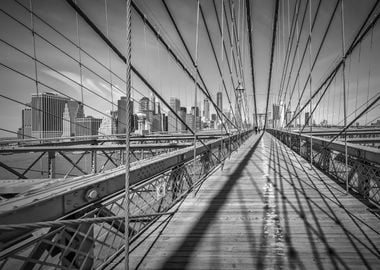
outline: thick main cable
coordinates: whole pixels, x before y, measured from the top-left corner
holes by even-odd
[[[331,77],[335,77],[335,76],[342,65],[344,60],[342,59],[345,59],[352,54],[355,49],[362,41],[367,35],[370,30],[374,27],[380,18],[380,13],[378,13],[368,26],[367,23],[370,19],[377,6],[380,2],[380,0],[376,0],[378,1],[376,2],[363,23],[361,28],[358,31],[346,52],[343,58],[338,62],[330,73],[317,89],[309,100],[305,103],[303,107],[299,109],[299,111],[295,114],[291,120],[287,125],[288,127],[305,108],[310,102],[310,100],[314,98],[319,92],[323,87],[323,86],[327,84]],[[366,24],[367,26],[365,29]]]
[[[255,120],[256,126],[258,126],[257,110],[256,91],[254,71],[254,67],[253,50],[252,31],[251,19],[252,13],[251,15],[250,0],[246,0],[246,10],[247,16],[246,14],[247,20],[248,32],[249,44],[250,64],[251,68],[252,88],[254,102]]]
[[[279,0],[275,0],[275,6],[273,23],[272,40],[271,45],[270,62],[268,80],[267,95],[266,104],[265,115],[264,130],[266,129],[267,121],[268,107],[269,103],[269,99],[271,87],[272,70],[273,64],[274,53],[274,49],[276,41],[277,25],[278,18]]]
[[[140,17],[143,19],[149,28],[157,37],[160,41],[165,47],[169,53],[176,61],[181,67],[189,77],[191,80],[195,82],[195,78],[192,74],[184,64],[178,57],[171,48],[157,31],[153,25],[146,18],[142,11],[138,8],[136,4],[132,0],[132,6]],[[196,82],[198,87],[211,101],[211,102],[215,104],[210,95],[208,90],[206,90],[197,82]],[[230,122],[231,125],[236,127],[236,126],[231,120],[227,118],[223,112],[218,108],[220,114],[224,116],[227,121]]]
[[[177,24],[166,2],[166,0],[162,0],[162,2],[170,18],[172,23],[175,28],[178,35],[193,65],[194,66],[195,66],[195,62],[186,42],[185,41],[181,32],[179,29]],[[222,116],[226,117],[227,118],[222,111],[222,109],[217,107],[217,105],[212,98],[209,91],[199,70],[197,67],[196,72],[204,87],[204,93],[206,96],[211,102],[219,118],[222,122],[222,124],[226,132],[227,133],[228,133],[227,129],[225,125],[222,120]]]

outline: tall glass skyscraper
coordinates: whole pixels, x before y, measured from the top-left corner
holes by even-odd
[[[223,110],[222,105],[223,107],[222,102],[222,92],[217,92],[217,106],[221,111]]]
[[[170,111],[169,110],[168,117],[168,132],[178,132],[181,128],[180,122],[174,114]],[[180,100],[177,98],[171,97],[170,100],[170,106],[179,116],[180,104]]]
[[[208,99],[204,99],[204,115],[203,115],[206,121],[209,121],[210,119],[210,108],[209,101]]]
[[[118,102],[118,107],[117,126],[117,133],[120,134],[125,134],[126,132],[126,120],[127,122],[126,116],[126,112],[127,98],[124,96],[122,96]],[[132,132],[134,129],[134,121],[132,121],[133,117],[134,106],[133,101],[130,100],[130,108],[129,106],[130,111],[129,113],[131,121],[130,126],[130,131]]]
[[[68,98],[57,95],[53,93],[45,92],[46,93],[33,94],[32,97],[31,108],[32,106],[32,136],[38,138],[44,138],[61,137],[63,130],[63,113],[65,108],[65,104],[70,100]]]

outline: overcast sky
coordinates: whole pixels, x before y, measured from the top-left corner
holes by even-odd
[[[35,48],[37,64],[38,91],[58,92],[75,99],[85,101],[85,114],[102,117],[102,113],[114,109],[116,101],[125,91],[125,66],[120,60],[82,19],[77,19],[74,11],[64,0],[32,0],[33,11],[57,31],[52,30],[38,18],[33,17],[35,32]],[[18,3],[12,0],[1,0],[0,5],[0,94],[22,103],[29,102],[32,94],[37,92],[35,82],[36,78],[33,40],[31,32],[31,16],[26,8],[30,8],[29,0],[22,0]],[[194,84],[170,55],[137,13],[133,11],[132,34],[132,63],[167,101],[172,96],[180,98],[182,106],[194,106]],[[352,113],[379,92],[380,82],[379,26],[377,26],[347,60],[346,70],[348,99],[348,114]],[[264,112],[267,92],[270,49],[273,21],[274,1],[262,0],[252,0],[251,4],[252,12],[254,64],[258,112]],[[125,53],[125,2],[121,0],[76,0],[77,4],[121,52]],[[194,73],[194,68],[170,20],[161,0],[141,0],[136,2],[143,12],[190,70]],[[312,90],[316,89],[332,69],[342,54],[340,4],[312,75]],[[277,100],[286,47],[296,0],[280,0],[279,31],[277,36],[270,101],[270,105]],[[223,109],[229,109],[229,105],[205,29],[205,24],[200,17],[199,26],[199,70],[215,102],[217,91],[223,91]],[[226,59],[221,48],[222,38],[219,32],[216,16],[221,17],[221,0],[215,0],[218,14],[216,15],[212,0],[202,0],[201,4],[222,71],[228,94],[234,107],[235,100],[233,90],[238,80],[232,66],[234,85],[232,85]],[[170,10],[191,52],[195,57],[196,15],[196,0],[166,0]],[[342,87],[342,76],[340,72],[322,100],[316,115],[316,121],[340,122],[343,118]],[[253,114],[252,82],[250,68],[244,0],[233,0],[236,13],[236,25],[240,34],[241,52],[250,113]],[[363,20],[374,3],[374,0],[344,0],[345,47],[349,45]],[[332,0],[322,0],[321,5],[311,39],[311,55],[314,59],[336,2]],[[23,105],[0,96],[0,124],[2,128],[14,131],[21,126],[21,112]],[[143,95],[150,96],[149,89],[133,74],[133,98],[139,100]],[[293,111],[298,101],[298,85],[294,81],[298,63],[297,57],[290,80],[287,101],[294,85],[294,94],[291,103]],[[300,73],[299,87],[302,92],[309,69],[309,53],[308,49]],[[299,53],[301,58],[309,30],[309,13],[307,13],[300,40]],[[361,124],[380,115],[379,105],[361,120]],[[224,38],[230,64],[232,63],[227,28],[224,20]],[[316,13],[318,0],[311,0],[312,19]],[[299,26],[307,1],[301,0]],[[307,85],[301,104],[311,95]],[[81,46],[86,53],[80,52],[68,39]],[[0,136],[15,136],[1,130]],[[205,96],[198,91],[199,103]],[[228,0],[224,0],[229,15]],[[64,52],[47,43],[44,38]],[[80,72],[79,58],[83,66]],[[291,58],[295,53],[293,44]],[[106,69],[112,69],[113,74]],[[15,46],[19,51],[9,45]]]

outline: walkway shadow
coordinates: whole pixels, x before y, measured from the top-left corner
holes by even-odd
[[[178,257],[181,257],[181,269],[186,269],[191,260],[191,256],[196,250],[204,235],[207,231],[212,221],[216,216],[226,201],[230,192],[242,174],[243,170],[247,165],[262,137],[261,134],[250,150],[246,154],[239,164],[231,174],[217,194],[213,197],[208,206],[201,216],[184,238],[181,244],[176,251],[171,254],[161,266],[162,270],[179,266]],[[206,220],[210,220],[210,222],[205,222]]]

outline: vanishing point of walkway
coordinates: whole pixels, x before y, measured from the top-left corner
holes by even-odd
[[[313,167],[269,134],[264,134],[260,141],[256,135],[249,139],[226,163],[223,171],[219,170],[206,180],[198,190],[189,195],[172,217],[163,217],[155,228],[151,228],[142,236],[147,238],[138,245],[132,246],[131,259],[131,269],[324,269],[380,269],[380,215],[368,209],[366,205],[351,195],[346,195],[345,190],[331,179]]]

